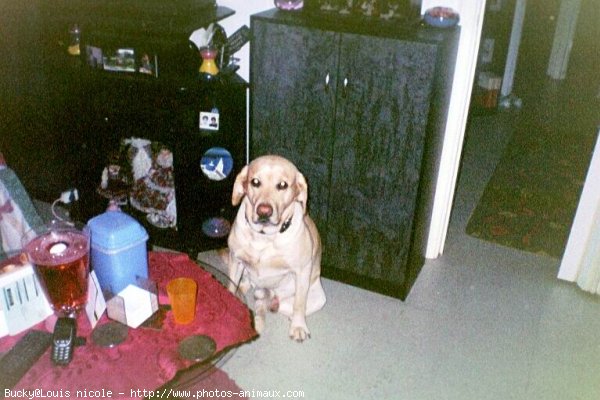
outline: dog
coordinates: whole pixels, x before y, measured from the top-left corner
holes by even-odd
[[[300,343],[311,336],[305,318],[325,306],[326,298],[321,283],[321,240],[316,226],[307,212],[308,189],[306,179],[293,163],[281,156],[269,155],[257,158],[243,168],[235,179],[231,201],[234,206],[240,205],[228,238],[228,265],[230,281],[238,285],[243,293],[253,289],[255,302],[254,327],[260,334],[264,329],[266,310],[276,311],[290,318],[289,337]]]

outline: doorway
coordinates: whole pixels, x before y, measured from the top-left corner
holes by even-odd
[[[498,163],[469,222],[468,232],[474,236],[524,250],[560,258],[566,242],[595,141],[600,111],[598,93],[600,82],[600,50],[597,43],[600,36],[597,27],[599,12],[593,0],[582,0],[570,60],[565,79],[557,80],[546,76],[560,5],[560,0],[528,0],[512,94],[522,99],[522,108],[495,109],[483,116],[471,110],[466,139],[474,135],[473,130],[498,130],[500,124],[506,125],[503,149]],[[478,146],[498,146],[498,141],[478,140]],[[483,31],[497,28],[489,25],[495,20],[487,18],[487,12]],[[479,211],[486,200],[498,208]],[[470,223],[479,217],[481,227],[473,228]],[[478,153],[485,157],[492,149],[482,149]],[[505,21],[503,26],[510,25],[510,21]]]

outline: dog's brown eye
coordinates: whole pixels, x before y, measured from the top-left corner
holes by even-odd
[[[278,183],[276,187],[277,187],[278,190],[284,190],[288,188],[288,183],[284,181],[279,183]]]
[[[257,188],[260,187],[261,183],[257,178],[255,178],[251,180],[251,184],[252,186]]]

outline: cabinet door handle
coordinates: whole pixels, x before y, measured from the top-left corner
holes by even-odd
[[[347,95],[347,90],[349,82],[348,78],[346,77],[345,76],[343,83],[343,87],[342,96],[345,98]]]
[[[325,89],[328,90],[330,85],[329,86],[330,79],[330,75],[328,72],[325,78]]]

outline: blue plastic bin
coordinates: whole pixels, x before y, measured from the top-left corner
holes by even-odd
[[[101,287],[103,291],[109,291],[115,295],[130,284],[136,284],[138,277],[148,279],[148,264],[147,245],[148,235],[145,229],[132,217],[120,211],[108,211],[91,219],[87,222],[91,232],[91,267],[95,272]]]

